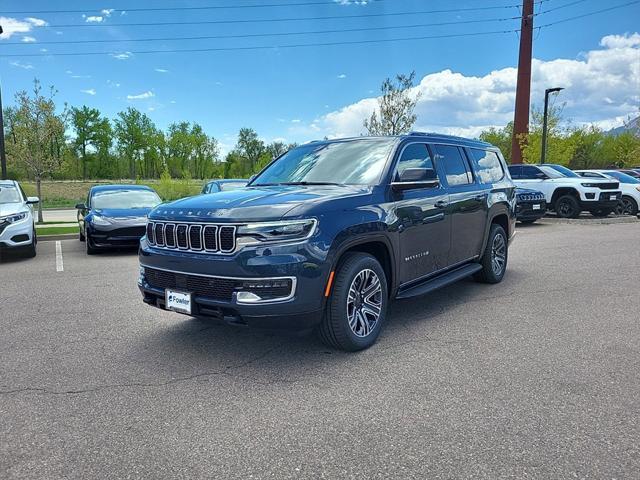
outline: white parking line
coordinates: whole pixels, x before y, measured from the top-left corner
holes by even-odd
[[[61,241],[56,241],[56,270],[57,272],[61,272],[64,270],[63,259]]]

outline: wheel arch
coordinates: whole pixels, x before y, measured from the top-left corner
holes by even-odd
[[[557,200],[561,197],[565,195],[571,195],[575,197],[578,202],[580,202],[580,194],[575,188],[571,187],[560,187],[555,189],[552,196],[551,201],[551,207],[555,209],[555,204]]]

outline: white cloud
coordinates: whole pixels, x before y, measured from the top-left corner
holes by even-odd
[[[23,36],[22,38],[22,42],[27,43],[32,43],[37,41],[35,37],[31,36]]]
[[[13,34],[28,33],[35,27],[40,27],[48,25],[46,21],[33,17],[28,17],[22,20],[17,19],[15,18],[0,16],[0,24],[3,28],[3,32],[0,36],[0,40],[9,39]]]
[[[133,56],[132,52],[126,51],[127,52],[123,52],[111,54],[112,57],[118,60],[127,60],[133,57]]]
[[[578,124],[591,123],[607,125],[631,114],[637,113],[640,102],[640,33],[629,35],[608,35],[600,41],[603,48],[590,51],[576,59],[532,60],[532,104],[541,105],[545,88],[554,87],[565,87],[555,102],[566,103],[564,115]],[[501,127],[513,119],[517,70],[513,66],[493,71],[483,76],[468,76],[448,69],[426,75],[413,90],[414,94],[420,93],[421,97],[416,107],[417,121],[414,129],[474,137],[483,130],[492,126]],[[331,138],[364,134],[363,122],[377,107],[377,97],[363,98],[352,104],[318,117],[311,124],[291,126],[289,132],[299,137],[309,136],[318,137],[327,136]]]
[[[176,104],[176,101],[174,100],[170,100],[170,102],[168,103],[172,104]]]
[[[299,119],[293,119],[292,118],[291,123],[297,124],[301,123],[301,120]]]
[[[31,64],[27,63],[23,63],[17,60],[15,61],[10,62],[10,63],[12,66],[28,70],[34,69],[34,66]]]
[[[114,9],[110,8],[112,9],[103,9],[101,10],[101,14],[107,17],[108,17],[113,13]]]
[[[83,17],[87,23],[99,23],[103,22],[105,17],[101,16],[87,16],[83,15]]]
[[[92,96],[95,95],[96,95],[96,90],[92,88],[90,89],[79,90],[83,93],[85,93]]]
[[[334,4],[335,3],[342,5],[367,5],[372,0],[334,0]]]
[[[133,100],[146,99],[154,97],[156,95],[151,91],[147,91],[140,94],[134,95],[127,95],[127,99],[129,100]]]
[[[169,71],[169,70],[162,68],[156,68],[154,69],[156,72],[163,73],[168,73]]]
[[[113,82],[112,80],[108,79],[106,81],[107,85],[111,87],[115,87],[117,88],[121,86],[122,85],[118,82]]]
[[[336,77],[339,79],[344,79],[348,76],[347,75],[343,73],[341,74],[340,74]]]

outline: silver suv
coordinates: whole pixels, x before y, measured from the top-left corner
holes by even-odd
[[[39,202],[38,197],[27,197],[17,181],[10,180],[0,180],[0,252],[11,249],[12,250],[23,250],[27,256],[32,257],[36,256],[36,247],[37,241],[33,216],[32,205]]]

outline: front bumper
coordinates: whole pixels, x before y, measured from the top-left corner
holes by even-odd
[[[324,289],[329,273],[320,251],[315,244],[307,243],[243,249],[233,255],[193,253],[150,247],[144,236],[140,243],[139,255],[141,270],[138,285],[146,304],[165,309],[165,287],[192,293],[192,315],[216,318],[232,324],[271,329],[281,329],[298,331],[311,329],[321,321],[324,307]],[[238,291],[244,290],[246,286],[262,279],[291,279],[291,296],[281,295],[279,299],[262,303],[249,303],[238,300]]]
[[[34,233],[33,220],[30,214],[26,218],[14,223],[4,222],[0,222],[0,248],[19,248],[29,246],[33,241]]]
[[[541,199],[542,200],[528,201],[518,201],[516,207],[516,214],[517,220],[536,220],[543,217],[546,213],[547,208],[545,200]],[[538,208],[534,209],[537,204]]]
[[[93,247],[98,248],[129,247],[137,247],[142,237],[145,233],[145,225],[128,226],[119,228],[115,227],[106,228],[94,225],[91,225],[87,230]]]
[[[603,191],[599,190],[595,192],[588,192],[581,198],[580,205],[583,210],[587,210],[615,208],[622,197],[622,191]]]

